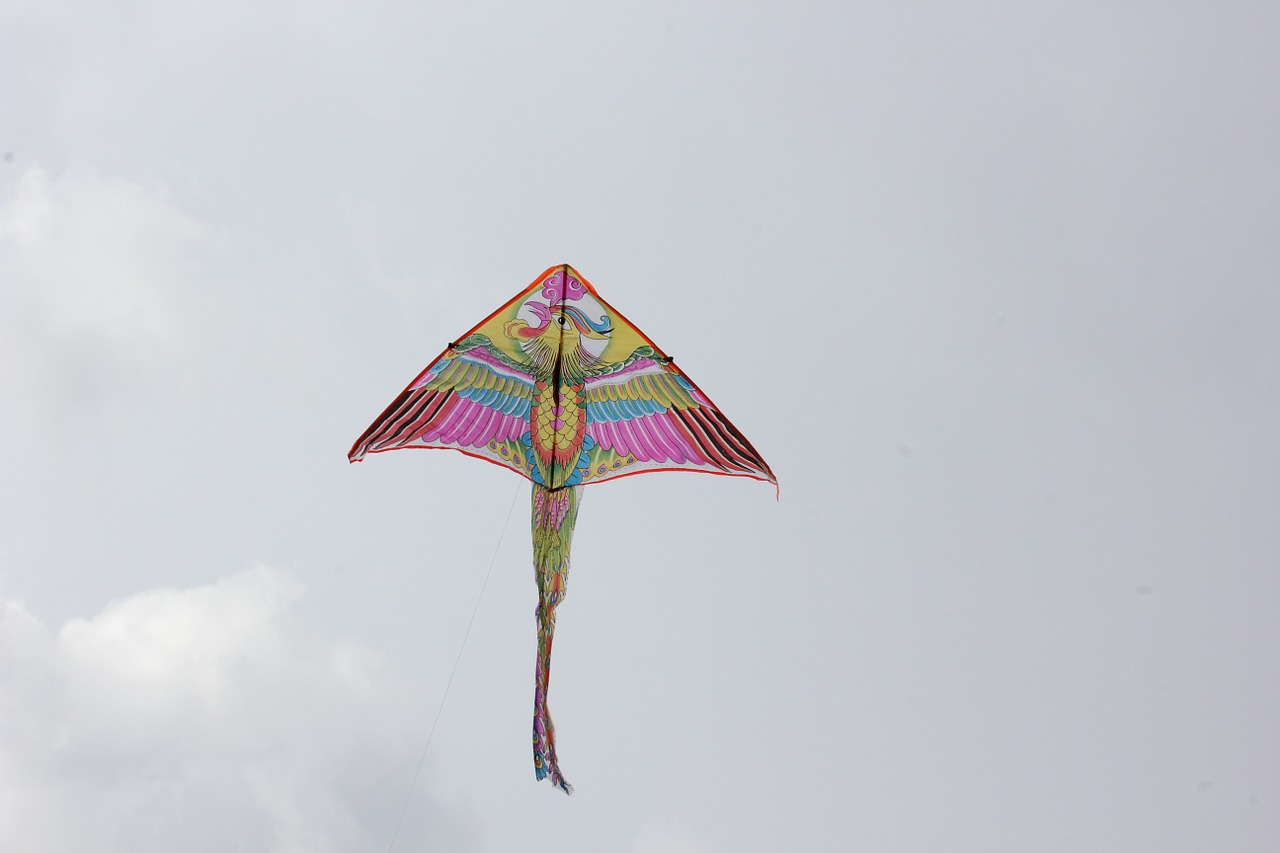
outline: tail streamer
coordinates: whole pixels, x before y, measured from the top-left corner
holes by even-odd
[[[565,596],[572,534],[581,497],[582,485],[549,490],[536,482],[533,486],[532,534],[534,547],[534,561],[539,597],[536,613],[538,631],[533,732],[533,749],[536,779],[550,778],[552,783],[569,795],[574,789],[564,778],[560,770],[556,753],[554,727],[547,705],[550,663],[555,624],[555,609]]]

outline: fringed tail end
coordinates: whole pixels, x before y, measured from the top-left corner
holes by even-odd
[[[546,707],[544,695],[538,690],[538,701],[535,713],[533,728],[533,749],[536,779],[540,780],[547,778],[567,795],[573,794],[573,786],[567,782],[560,771],[555,750],[554,726],[551,721],[549,713]]]
[[[538,780],[540,781],[545,778],[550,778],[553,785],[561,790],[567,795],[572,795],[574,791],[574,787],[569,783],[557,772],[550,771],[542,767],[536,767],[535,771]]]

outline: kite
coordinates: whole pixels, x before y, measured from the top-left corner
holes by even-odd
[[[663,351],[596,293],[592,285],[568,264],[549,267],[534,282],[447,348],[418,375],[355,442],[347,457],[354,463],[369,454],[401,449],[451,449],[509,468],[532,482],[532,533],[535,575],[538,591],[533,748],[536,777],[572,793],[559,768],[547,697],[556,608],[565,596],[571,540],[584,486],[626,476],[657,471],[682,470],[752,478],[778,485],[768,465],[741,433]]]

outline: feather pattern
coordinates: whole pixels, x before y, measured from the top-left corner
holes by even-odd
[[[453,346],[432,362],[359,438],[348,456],[355,462],[367,454],[405,448],[451,448],[489,459],[527,476],[522,455],[515,447],[521,435],[526,432],[534,389],[532,377],[505,362],[488,341],[472,340],[467,347]]]
[[[587,379],[585,385],[586,432],[604,452],[625,463],[615,467],[606,460],[592,469],[587,481],[596,482],[641,471],[660,470],[691,470],[752,477],[776,483],[776,479],[761,456],[719,410],[669,359],[645,358],[635,360],[627,370]]]

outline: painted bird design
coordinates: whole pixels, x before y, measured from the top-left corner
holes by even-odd
[[[347,457],[354,462],[371,453],[400,449],[453,449],[509,468],[532,481],[532,533],[535,576],[538,590],[533,745],[535,772],[569,794],[573,790],[560,771],[547,698],[556,609],[565,597],[572,536],[584,486],[628,475],[665,470],[697,471],[778,482],[761,456],[719,410],[656,345],[599,296],[593,287],[570,265],[553,266],[430,363],[355,442]]]

